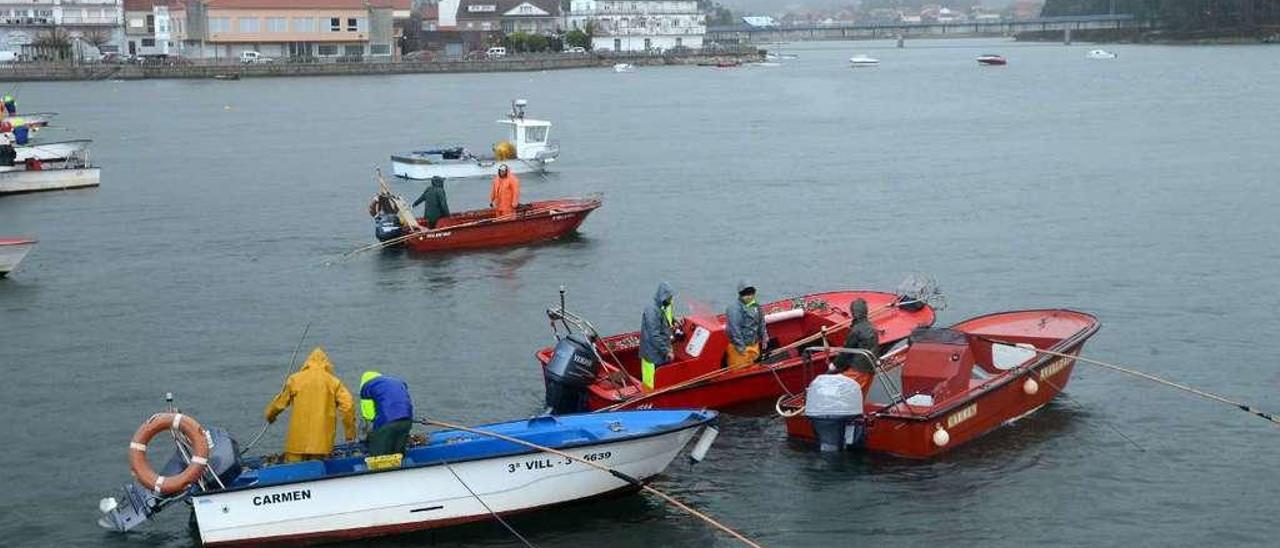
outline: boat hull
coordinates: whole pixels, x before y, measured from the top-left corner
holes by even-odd
[[[398,177],[416,180],[428,180],[436,176],[449,179],[495,177],[498,164],[506,164],[512,172],[519,174],[545,171],[549,163],[553,162],[555,158],[541,159],[514,159],[501,162],[486,160],[464,160],[437,162],[432,162],[409,155],[396,155],[391,157],[393,174]]]
[[[527,209],[518,212],[514,218],[507,220],[494,219],[494,211],[490,209],[467,212],[443,219],[435,230],[425,231],[404,241],[405,246],[416,252],[435,252],[512,246],[557,239],[577,230],[590,213],[602,205],[600,199],[566,199],[531,203]],[[425,226],[425,220],[420,220],[421,225]]]
[[[1009,374],[994,378],[970,389],[966,396],[932,409],[899,404],[889,413],[872,413],[866,417],[866,434],[863,443],[864,450],[914,459],[932,458],[970,442],[993,430],[1034,413],[1050,402],[1067,386],[1076,361],[1073,357],[1057,357],[1041,354],[1027,365],[1016,368]],[[1095,322],[1054,348],[1054,352],[1076,356],[1099,326]],[[801,440],[816,441],[816,436],[808,418],[802,414],[786,418],[788,435]],[[975,318],[971,323],[1000,315]],[[940,429],[947,433],[941,438],[935,437]]]
[[[99,185],[100,177],[100,169],[92,167],[85,168],[47,169],[30,171],[21,169],[0,171],[0,195],[47,191],[65,190],[78,188],[95,187]]]
[[[35,246],[37,242],[33,240],[15,239],[0,239],[0,277],[5,277],[18,266],[25,257]]]
[[[1003,66],[1007,64],[1007,60],[1003,58],[997,57],[981,57],[976,60],[979,64],[987,66]]]
[[[490,519],[493,514],[506,515],[592,498],[635,487],[612,475],[554,454],[537,452],[344,477],[194,496],[193,505],[202,543],[215,546],[346,539],[416,531]],[[646,437],[592,445],[582,445],[565,451],[577,457],[594,461],[643,481],[661,473],[706,423],[698,422],[676,430]]]

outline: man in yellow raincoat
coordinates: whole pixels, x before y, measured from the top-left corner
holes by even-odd
[[[300,370],[289,377],[281,391],[264,410],[265,419],[270,423],[289,406],[293,407],[285,443],[285,462],[294,462],[327,458],[333,448],[336,431],[337,412],[341,414],[346,442],[352,442],[357,437],[353,401],[351,394],[338,377],[334,375],[332,365],[322,348],[315,347]]]

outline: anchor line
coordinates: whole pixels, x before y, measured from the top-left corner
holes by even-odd
[[[1035,348],[1020,347],[1013,343],[1002,341],[981,336],[977,338],[993,344],[997,344],[1030,350],[1037,353],[1077,360],[1146,380],[1195,395],[1210,400],[1229,405],[1250,414],[1280,425],[1280,418],[1276,414],[1263,411],[1243,402],[1235,401],[1219,395],[1133,369],[1101,361],[1063,353]]]
[[[512,526],[486,503],[457,473],[449,462],[442,458],[439,460],[454,477],[472,496],[478,502],[482,505],[486,511],[527,547],[534,548],[533,544],[523,536]]]
[[[1112,421],[1108,421],[1105,417],[1099,417],[1105,425],[1127,442],[1131,444],[1141,452],[1146,452],[1146,449],[1119,429]],[[1065,392],[1063,388],[1047,378],[1037,374],[1036,378],[1040,381],[1048,384],[1057,391],[1059,395],[1063,396],[1078,407],[1084,410],[1084,405],[1069,394]]]
[[[636,478],[612,468],[580,458],[559,450],[505,435],[428,418],[418,418],[415,422],[429,426],[435,426],[472,433],[505,441],[572,460],[609,474],[640,489],[656,495],[672,505],[726,533],[742,543],[753,548],[763,548],[759,544],[712,518],[694,509],[665,493],[648,485]]]
[[[309,332],[312,322],[308,321],[301,336],[292,352],[288,367],[281,382],[282,387],[287,383],[289,375],[294,371],[298,353]],[[271,424],[270,422],[265,422],[260,430],[254,438],[244,447],[240,450],[240,456],[242,456],[258,443]]]

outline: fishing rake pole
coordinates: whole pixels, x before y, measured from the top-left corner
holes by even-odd
[[[559,450],[501,434],[477,429],[429,418],[417,419],[420,424],[435,426],[462,431],[502,440],[536,450],[556,455],[588,466],[607,473],[634,486],[657,496],[676,507],[696,517],[731,536],[742,543],[753,548],[763,548],[759,544],[712,518],[690,507],[661,491],[648,485],[636,478],[614,469],[580,458]]]
[[[979,336],[978,338],[991,343],[1029,350],[1043,354],[1077,360],[1166,386],[1172,388],[1193,394],[1202,398],[1229,405],[1247,413],[1264,419],[1280,426],[1280,418],[1276,414],[1263,411],[1243,402],[1235,401],[1219,395],[1183,384],[1158,377],[1144,372],[1097,360],[1043,349],[1022,347],[1012,343]]]

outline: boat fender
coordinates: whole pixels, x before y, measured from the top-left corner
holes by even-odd
[[[689,455],[690,462],[695,464],[702,462],[705,458],[709,450],[719,433],[718,427],[712,425],[707,425],[703,430]]]
[[[939,447],[944,447],[950,442],[950,434],[939,425],[932,436],[932,440],[935,445]]]
[[[1023,385],[1023,390],[1025,394],[1030,395],[1035,395],[1038,391],[1038,383],[1033,379],[1027,378]]]
[[[169,495],[180,492],[199,479],[207,468],[210,449],[207,435],[202,427],[194,418],[178,413],[159,413],[154,415],[141,425],[133,436],[129,445],[129,459],[131,472],[141,486],[160,495]],[[190,445],[192,453],[187,466],[179,475],[167,477],[158,475],[146,459],[147,443],[157,434],[165,430],[169,430],[182,435]]]

